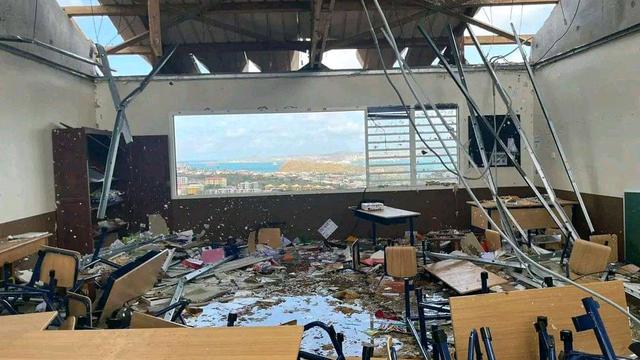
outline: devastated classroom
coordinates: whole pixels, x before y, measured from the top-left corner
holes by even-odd
[[[640,358],[640,0],[0,0],[0,360],[177,360],[200,359],[259,360],[618,360]]]

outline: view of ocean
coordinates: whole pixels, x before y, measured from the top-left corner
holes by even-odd
[[[215,171],[249,171],[261,173],[277,172],[280,168],[283,162],[226,162],[204,161],[184,161],[179,164],[184,164],[194,169],[205,169]]]

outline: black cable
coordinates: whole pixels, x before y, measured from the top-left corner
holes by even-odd
[[[581,0],[578,0],[577,6],[573,16],[564,33],[557,39],[554,42],[548,49],[539,59],[536,63],[537,63],[541,62],[544,58],[553,48],[569,31],[571,27],[577,16],[578,11],[581,4]]]

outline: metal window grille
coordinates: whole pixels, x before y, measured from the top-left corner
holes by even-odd
[[[434,153],[428,150],[419,138],[410,121],[412,118],[420,134],[427,143],[442,159],[448,167],[452,168],[452,164],[442,145],[437,139],[436,132],[445,140],[445,146],[452,155],[454,162],[458,163],[458,150],[455,142],[433,110],[428,110],[427,114],[435,126],[435,130],[430,126],[421,109],[409,109],[410,119],[403,107],[376,107],[368,109],[366,123],[366,171],[368,187],[412,187],[439,184],[450,184],[457,183],[457,177],[446,169]],[[438,107],[446,122],[457,134],[458,124],[457,106],[440,106]]]

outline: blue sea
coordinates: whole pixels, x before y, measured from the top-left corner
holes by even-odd
[[[278,172],[283,162],[273,161],[275,162],[224,162],[202,161],[185,161],[187,162],[180,162],[189,166],[195,169],[203,169],[215,171],[217,170],[222,171],[247,171],[263,173]]]

